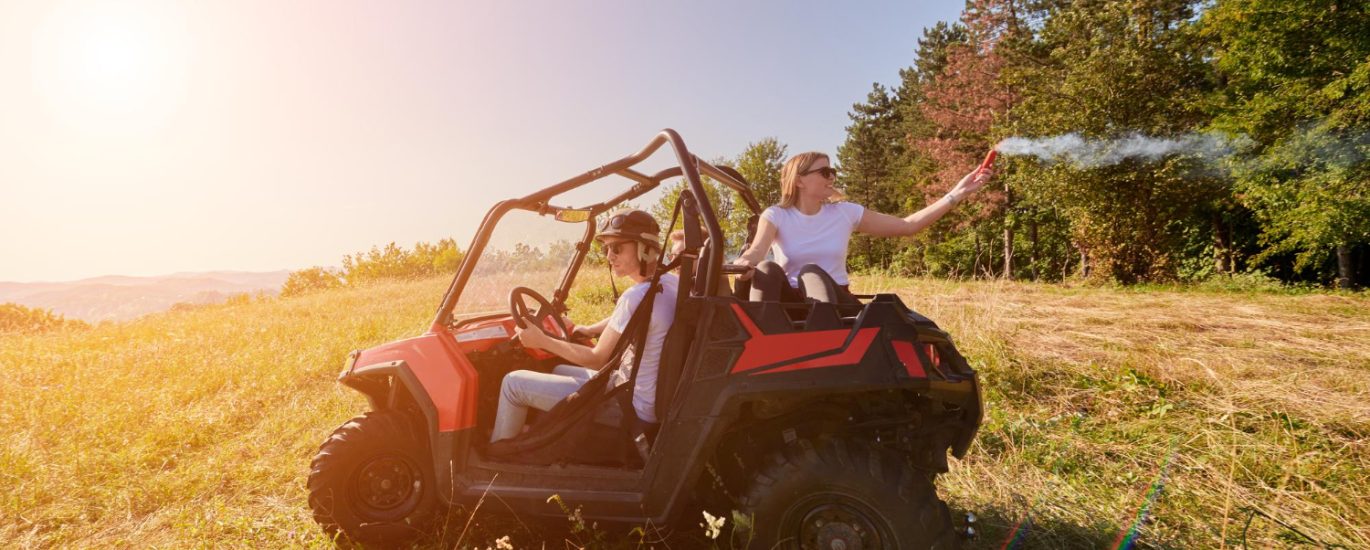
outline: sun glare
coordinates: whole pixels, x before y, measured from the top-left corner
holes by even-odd
[[[159,128],[168,121],[184,98],[190,45],[183,15],[176,4],[156,2],[64,3],[55,8],[34,35],[33,61],[34,81],[40,95],[56,117],[66,124],[90,131],[119,133]]]

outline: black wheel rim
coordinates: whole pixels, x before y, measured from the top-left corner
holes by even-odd
[[[388,454],[373,458],[358,469],[354,484],[354,493],[362,512],[374,519],[391,519],[405,516],[418,501],[422,489],[421,474],[412,462],[400,455]]]
[[[789,528],[785,529],[788,535],[793,537],[797,547],[803,550],[877,550],[892,549],[886,527],[879,514],[869,507],[844,495],[826,494],[812,497],[791,508],[788,519]]]

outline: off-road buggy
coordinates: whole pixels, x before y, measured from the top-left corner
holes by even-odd
[[[344,423],[325,440],[311,464],[308,487],[313,516],[328,533],[356,541],[395,541],[426,532],[444,504],[472,504],[488,493],[521,515],[563,515],[552,495],[579,507],[587,520],[669,526],[687,511],[697,525],[701,508],[723,516],[734,510],[750,518],[753,548],[898,549],[955,547],[960,542],[948,509],[935,493],[934,476],[947,470],[947,455],[963,456],[980,426],[981,404],[976,375],[943,331],[892,294],[858,296],[862,303],[752,302],[727,288],[740,271],[728,262],[719,204],[709,202],[701,177],[711,178],[737,195],[726,203],[749,210],[752,232],[760,207],[741,175],[693,156],[675,131],[665,129],[640,151],[527,196],[498,203],[486,214],[426,334],[350,354],[338,381],[365,394],[371,410]],[[656,393],[657,430],[597,424],[587,408],[630,395],[632,384],[600,385],[542,415],[522,437],[487,445],[502,377],[513,369],[551,369],[560,359],[512,340],[516,323],[539,323],[553,335],[568,336],[561,314],[596,295],[575,283],[598,272],[587,268],[597,217],[676,178],[684,178],[674,215],[684,230],[684,250],[667,266],[680,277],[675,320],[663,348]],[[560,205],[580,188],[598,180],[626,180],[630,187],[605,200],[574,207]],[[673,166],[650,174],[641,168],[666,143],[675,151]],[[635,329],[631,322],[620,341],[632,343]],[[558,240],[553,233],[568,227],[572,236]],[[530,296],[540,304],[535,312],[523,303]],[[479,312],[508,304],[511,311]]]

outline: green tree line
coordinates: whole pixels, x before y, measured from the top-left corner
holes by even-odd
[[[1088,165],[1024,156],[999,156],[995,181],[928,231],[909,240],[853,238],[849,256],[852,269],[948,277],[994,277],[1047,280],[1081,277],[1125,283],[1191,281],[1238,274],[1352,287],[1370,279],[1370,175],[1365,158],[1370,149],[1370,8],[1365,1],[1215,0],[969,0],[960,20],[927,28],[893,89],[876,83],[865,99],[853,105],[845,141],[836,152],[840,185],[852,201],[885,213],[908,214],[937,199],[1002,139],[1071,135],[1103,142],[1137,136],[1177,139],[1200,136],[1231,146],[1218,151],[1192,146],[1169,154]],[[769,137],[750,146],[735,159],[721,159],[751,180],[764,204],[777,202],[779,167],[789,152],[784,144]],[[723,200],[730,235],[745,235],[745,213]],[[675,193],[668,193],[653,211],[664,216]]]

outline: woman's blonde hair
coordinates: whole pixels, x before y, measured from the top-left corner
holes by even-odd
[[[798,192],[797,183],[802,174],[807,171],[820,159],[831,161],[826,153],[810,151],[798,154],[790,158],[782,168],[781,177],[781,195],[778,205],[783,208],[794,207],[797,202]]]

